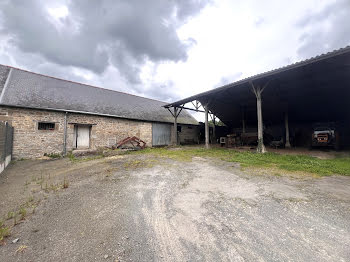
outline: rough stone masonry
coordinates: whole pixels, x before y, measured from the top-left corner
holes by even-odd
[[[14,128],[13,155],[13,159],[28,158],[35,158],[43,156],[45,154],[60,154],[63,152],[64,140],[64,122],[65,112],[60,112],[54,111],[4,107],[0,107],[0,121],[8,121]],[[128,136],[136,136],[145,141],[148,145],[152,145],[152,123],[148,122],[115,118],[111,117],[71,113],[67,113],[67,140],[66,142],[67,152],[74,149],[74,126],[77,124],[84,124],[90,126],[90,149],[94,150],[100,147],[110,146],[123,139]],[[38,130],[38,122],[46,122],[55,123],[55,128],[52,130]]]

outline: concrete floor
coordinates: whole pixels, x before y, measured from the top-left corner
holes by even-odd
[[[292,176],[242,172],[237,164],[194,157],[191,162],[183,162],[143,155],[128,155],[71,164],[67,159],[51,161],[23,161],[11,166],[0,177],[0,215],[4,216],[30,196],[34,196],[35,201],[41,200],[34,214],[29,214],[24,221],[12,229],[12,234],[7,240],[7,244],[0,247],[0,261],[350,261],[350,177],[340,176],[317,178],[305,176]],[[51,184],[61,184],[64,176],[69,182],[69,188],[43,191],[35,178],[40,176]],[[20,239],[15,245],[10,242],[16,238]],[[17,251],[20,246],[24,246],[23,252]],[[8,225],[14,221],[7,220]]]

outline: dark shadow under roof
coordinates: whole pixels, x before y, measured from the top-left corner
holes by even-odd
[[[251,89],[250,81],[255,85],[263,85],[268,82],[268,86],[263,93],[263,116],[266,121],[272,123],[282,123],[284,112],[288,110],[291,121],[309,122],[329,120],[335,121],[340,120],[349,119],[350,112],[348,105],[350,98],[350,46],[271,71],[253,76],[215,89],[192,96],[166,105],[167,108],[179,106],[195,100],[207,105],[210,111],[220,118],[223,122],[230,126],[237,126],[241,125],[243,110],[247,120],[250,121],[251,125],[256,125],[256,99]]]
[[[38,109],[45,109],[59,111],[66,111],[131,119],[146,121],[173,123],[173,117],[169,111],[163,106],[167,103],[159,101],[115,91],[91,86],[46,76],[6,66],[0,65],[0,90],[1,94],[0,101],[0,105]],[[178,124],[191,124],[196,125],[199,123],[186,111],[182,111],[178,119]]]

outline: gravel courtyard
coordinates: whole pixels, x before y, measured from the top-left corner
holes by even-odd
[[[315,177],[310,175],[289,175],[243,170],[236,164],[214,159],[195,157],[190,161],[182,161],[140,154],[133,154],[85,161],[72,162],[68,159],[51,160],[19,161],[9,167],[0,177],[0,217],[11,227],[14,223],[14,218],[7,219],[9,212],[18,210],[21,205],[26,207],[27,213],[23,219],[18,218],[17,225],[11,229],[11,234],[0,247],[0,261],[350,261],[350,176]],[[18,238],[18,243],[11,242]]]

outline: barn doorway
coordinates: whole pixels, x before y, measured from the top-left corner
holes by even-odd
[[[74,144],[75,148],[80,149],[86,149],[90,147],[90,134],[91,126],[85,125],[75,125],[74,128]]]

